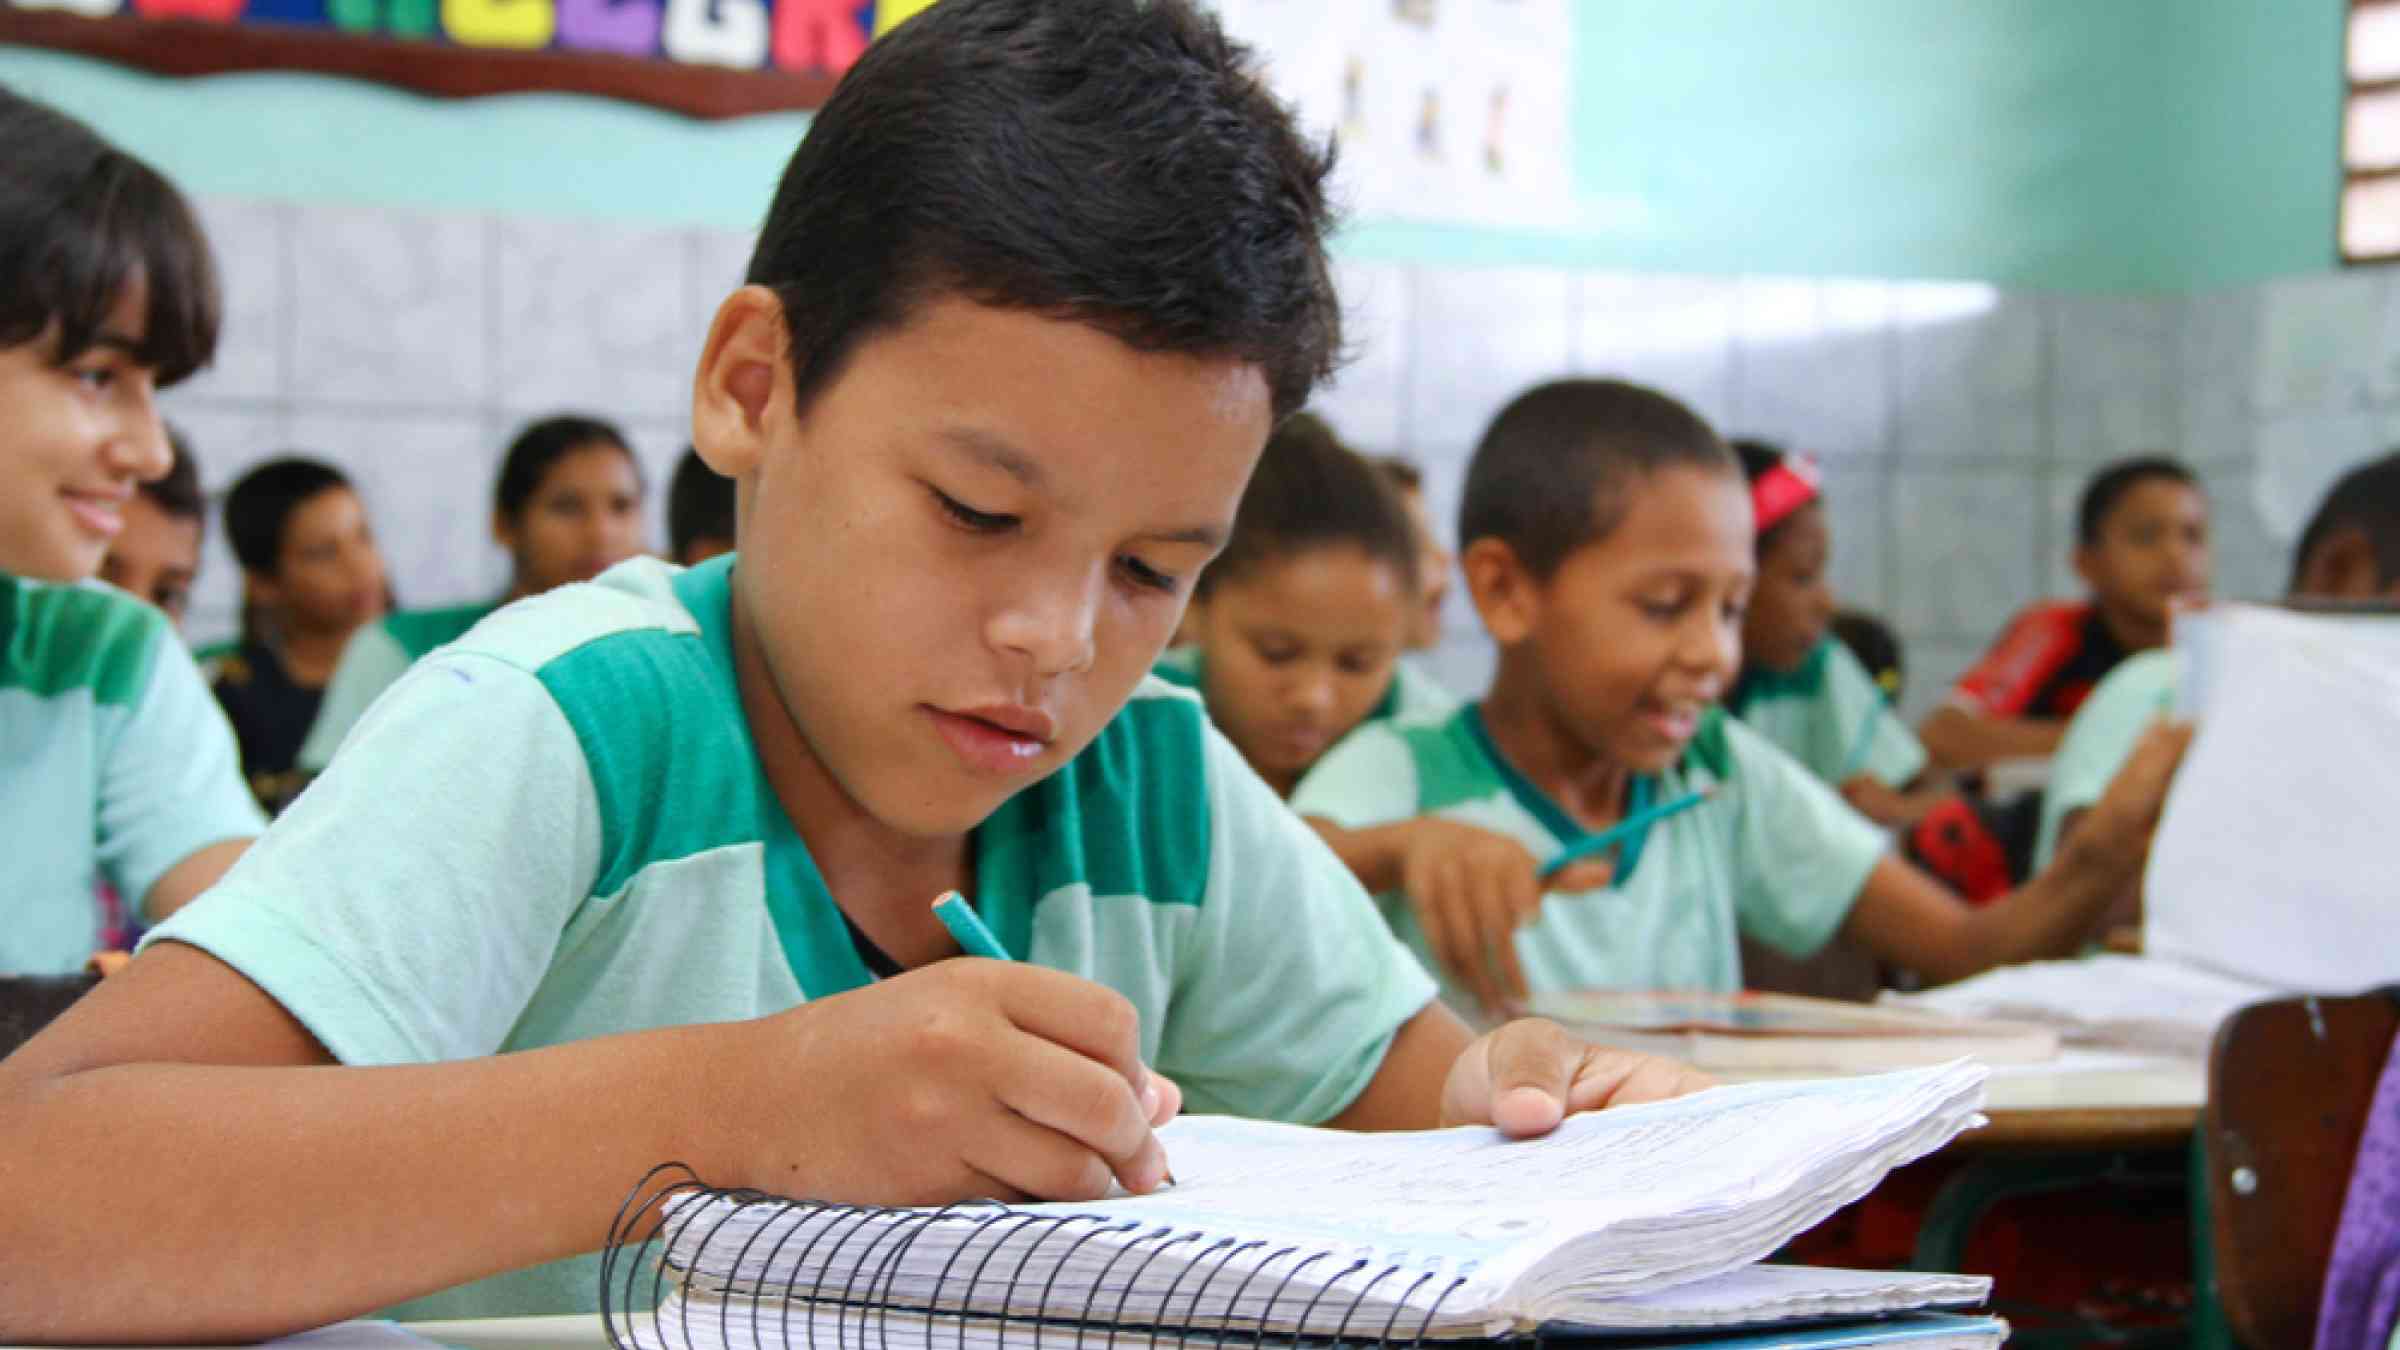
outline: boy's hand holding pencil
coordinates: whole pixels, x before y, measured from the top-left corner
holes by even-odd
[[[1529,992],[1513,941],[1517,930],[1537,917],[1546,891],[1585,891],[1608,886],[1614,865],[1605,855],[1579,859],[1546,876],[1539,861],[1520,842],[1498,833],[1432,816],[1412,821],[1402,863],[1402,885],[1437,960],[1490,1012],[1521,1005]]]
[[[1140,1061],[1137,1016],[1128,999],[1090,980],[1028,964],[950,959],[750,1023],[728,1024],[735,1053],[711,1079],[724,1085],[706,1112],[723,1154],[679,1142],[666,1153],[690,1156],[697,1170],[737,1185],[840,1202],[933,1206],[973,1198],[1095,1201],[1119,1184],[1134,1194],[1155,1190],[1167,1180],[1167,1158],[1154,1132],[1180,1111],[1181,1091]]]

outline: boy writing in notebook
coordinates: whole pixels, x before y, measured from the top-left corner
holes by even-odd
[[[627,1189],[654,1163],[678,1158],[714,1183],[889,1205],[1153,1189],[1169,1165],[1152,1131],[1181,1105],[1369,1129],[1480,1121],[1538,1134],[1570,1111],[1684,1091],[1693,1080],[1671,1063],[1592,1050],[1537,1022],[1471,1041],[1338,863],[1207,726],[1196,697],[1145,682],[1198,572],[1222,541],[1270,426],[1299,405],[1339,344],[1324,244],[1323,166],[1214,24],[1182,0],[945,0],[870,49],[815,118],[777,193],[744,286],[717,311],[694,378],[694,442],[737,487],[738,552],[686,573],[646,560],[507,608],[403,677],[244,866],[98,991],[1,1066],[0,1337],[253,1337],[449,1290],[412,1313],[529,1313],[595,1306],[599,1246]],[[960,890],[1023,964],[963,959],[929,906]],[[57,1203],[106,1174],[107,1204]]]
[[[2208,501],[2191,470],[2171,458],[2141,457],[2109,466],[2094,476],[2079,500],[2074,568],[2093,592],[2088,602],[2044,602],[2017,615],[1983,658],[1958,681],[1945,704],[1928,716],[1920,729],[1924,746],[1938,765],[1968,771],[2005,759],[2053,754],[2072,714],[2101,678],[2128,655],[2165,645],[2172,607],[2207,595],[2210,576]]]
[[[1757,574],[1752,503],[1737,459],[1700,418],[1666,395],[1625,383],[1574,379],[1536,388],[1509,404],[1488,429],[1468,471],[1459,530],[1469,591],[1501,654],[1490,692],[1441,725],[1369,724],[1319,761],[1292,797],[1383,902],[1388,920],[1443,976],[1446,994],[1461,1006],[1503,1010],[1533,991],[1585,988],[1738,989],[1737,931],[1804,958],[1837,934],[1936,981],[2077,947],[2112,893],[2139,869],[2181,734],[2160,732],[2097,808],[2105,820],[2051,871],[2006,900],[1974,910],[1888,850],[1887,838],[1791,757],[1716,706],[1740,669],[1743,614]],[[1703,793],[1704,799],[1631,835],[1613,850],[1614,876],[1591,880],[1579,843]]]

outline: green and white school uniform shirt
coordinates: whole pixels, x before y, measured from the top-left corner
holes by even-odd
[[[500,606],[495,602],[440,609],[398,612],[359,629],[349,640],[325,689],[319,711],[298,754],[297,767],[307,773],[323,772],[344,740],[375,701],[417,661],[437,649],[460,638]]]
[[[1454,693],[1417,669],[1404,658],[1395,663],[1392,679],[1384,694],[1367,715],[1366,721],[1395,720],[1406,722],[1441,721],[1456,712],[1462,702]],[[1196,643],[1170,648],[1154,663],[1153,672],[1163,680],[1184,688],[1204,690],[1204,652]]]
[[[266,826],[241,777],[233,735],[192,660],[160,613],[132,597],[96,583],[51,586],[0,574],[0,974],[62,974],[79,970],[101,940],[103,917],[96,887],[104,880],[137,909],[163,874],[203,847],[258,835]]]
[[[2137,653],[2119,663],[2078,707],[2051,762],[2050,780],[2044,794],[2033,862],[2037,870],[2047,865],[2055,855],[2065,817],[2097,804],[2150,725],[2175,711],[2181,682],[2181,662],[2172,648]]]
[[[1866,773],[1888,786],[1901,788],[1924,772],[1928,754],[1848,646],[1831,636],[1821,639],[1797,668],[1789,672],[1747,671],[1725,703],[1729,711],[1801,763],[1823,781],[1838,787],[1848,773]],[[1851,762],[1863,736],[1867,738],[1863,757],[1854,768]]]
[[[1835,934],[1887,844],[1885,836],[1791,758],[1749,728],[1712,708],[1683,758],[1663,774],[1633,780],[1626,813],[1720,784],[1716,798],[1651,826],[1620,848],[1613,885],[1603,890],[1548,894],[1538,919],[1518,931],[1515,945],[1530,987],[1536,991],[1619,989],[1736,990],[1741,982],[1736,934],[1746,932],[1795,957],[1809,956]],[[1558,804],[1502,757],[1485,729],[1478,706],[1470,704],[1446,722],[1429,725],[1370,724],[1326,755],[1297,786],[1293,810],[1354,830],[1429,815],[1477,826],[1518,840],[1540,861],[1586,834]],[[1472,997],[1438,967],[1406,897],[1389,893],[1377,899],[1389,924],[1443,981],[1444,996],[1462,1009],[1472,1008]]]
[[[688,571],[648,559],[511,606],[413,668],[361,723],[339,757],[215,891],[151,935],[209,950],[281,1002],[345,1065],[449,1061],[650,1028],[760,1017],[866,985],[872,977],[806,849],[762,776],[739,701],[728,635],[731,556]],[[1188,1109],[1313,1124],[1343,1110],[1377,1072],[1396,1029],[1433,999],[1433,983],[1390,935],[1349,873],[1206,722],[1196,696],[1148,681],[1079,757],[1006,803],[974,833],[975,904],[1011,953],[1115,988],[1139,1010],[1144,1059],[1182,1085]],[[498,1277],[408,1305],[405,1317],[550,1313],[596,1307],[597,1261],[588,1258]]]

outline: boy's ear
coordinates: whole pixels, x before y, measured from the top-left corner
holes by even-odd
[[[1469,543],[1459,561],[1471,596],[1484,626],[1495,642],[1504,647],[1523,641],[1532,632],[1541,608],[1541,585],[1506,542],[1488,535]]]
[[[2099,587],[2095,576],[2099,572],[2098,550],[2093,546],[2079,543],[2071,556],[2073,569],[2088,591],[2097,591]]]
[[[795,417],[796,395],[788,332],[780,299],[766,287],[746,284],[723,300],[712,322],[695,375],[692,420],[693,445],[700,458],[719,474],[736,480],[754,468],[774,439],[774,432]]]

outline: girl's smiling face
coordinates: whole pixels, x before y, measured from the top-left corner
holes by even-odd
[[[120,530],[139,483],[164,476],[171,464],[171,450],[155,404],[155,374],[135,359],[147,336],[148,289],[138,280],[124,289],[92,344],[61,360],[56,325],[30,341],[0,349],[0,404],[9,414],[0,420],[0,571],[42,580],[73,581],[93,576]]]

